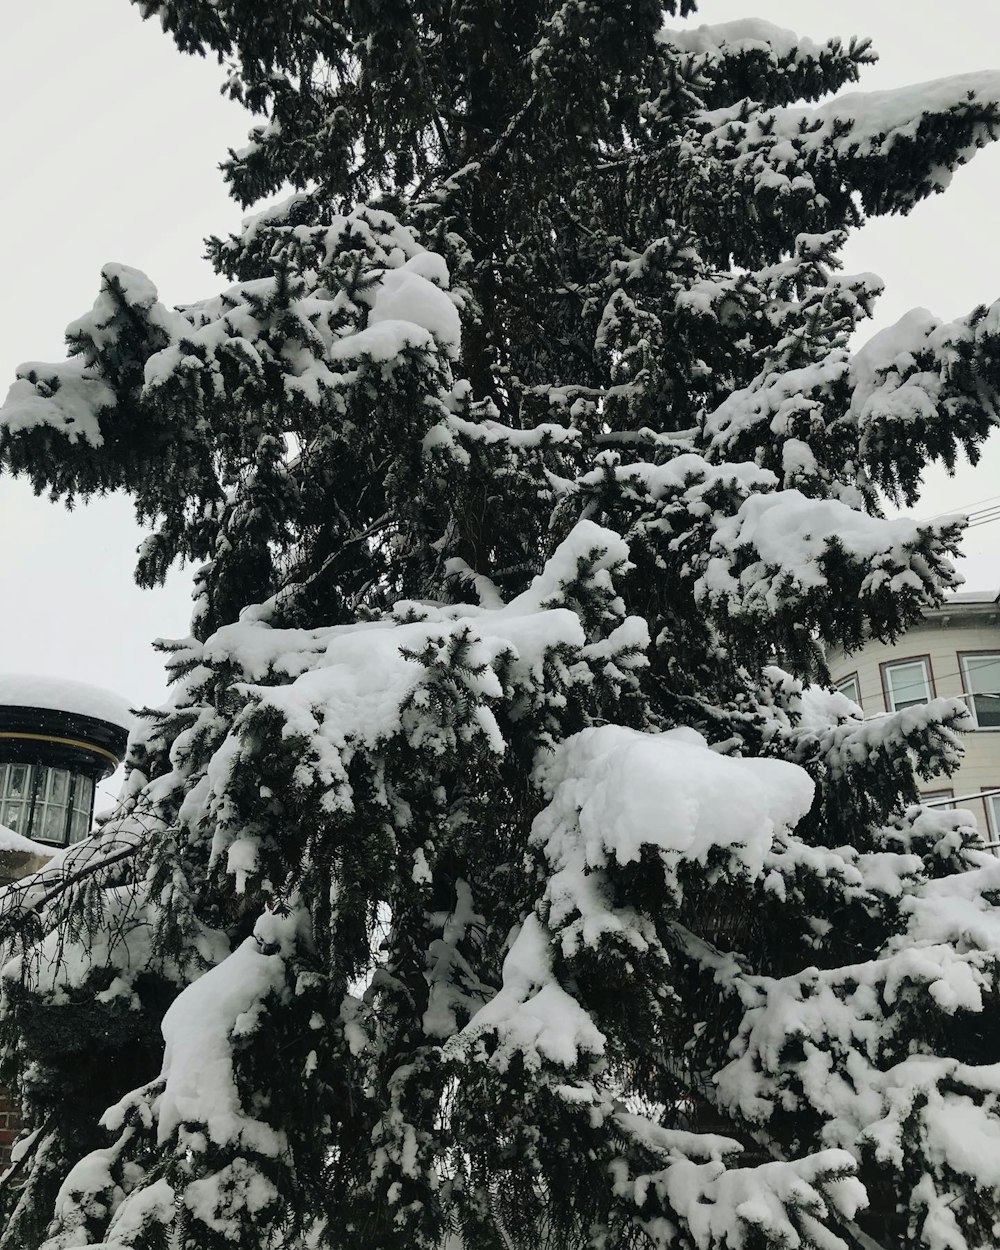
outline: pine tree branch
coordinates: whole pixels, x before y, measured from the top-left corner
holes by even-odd
[[[453,159],[450,144],[441,117],[436,112],[433,116],[433,124],[441,146],[442,154],[449,165],[453,164]]]
[[[18,930],[24,927],[28,921],[48,904],[70,890],[73,886],[105,869],[130,858],[137,854],[143,844],[136,842],[111,855],[89,862],[75,872],[62,874],[58,879],[58,884],[41,896],[32,900],[15,915],[0,915],[0,940],[4,939],[6,930]],[[26,896],[40,883],[30,878],[6,887],[5,894],[16,899],[18,895]],[[37,876],[41,876],[47,871],[43,869]]]
[[[496,165],[502,157],[510,148],[514,141],[519,135],[524,125],[537,104],[539,99],[538,91],[534,90],[519,111],[513,116],[505,130],[493,145],[483,156],[479,162],[482,167],[491,167]]]
[[[0,1191],[12,1187],[17,1177],[21,1173],[37,1151],[40,1145],[45,1139],[47,1133],[54,1120],[54,1116],[49,1116],[35,1133],[30,1147],[23,1152],[16,1161],[12,1161],[6,1170],[0,1176]]]

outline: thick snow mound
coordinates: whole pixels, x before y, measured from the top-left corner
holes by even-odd
[[[55,366],[40,362],[27,362],[20,366],[17,379],[11,385],[2,408],[0,424],[11,435],[43,424],[63,432],[71,443],[82,440],[94,447],[102,446],[103,440],[99,419],[99,413],[116,405],[115,391],[92,369],[88,369],[81,359],[72,359]]]
[[[702,113],[702,121],[711,128],[710,137],[721,138],[738,127],[748,144],[766,138],[803,141],[810,150],[828,142],[839,157],[849,153],[865,156],[886,155],[901,138],[918,139],[929,118],[975,107],[991,110],[1000,98],[1000,71],[983,71],[961,74],[899,88],[873,92],[845,92],[816,107],[793,106],[755,114],[749,123],[744,124],[739,116],[742,103]],[[950,178],[951,171],[943,168],[938,172],[944,186]],[[961,155],[966,158],[975,151],[975,144]],[[984,121],[982,139],[987,135]]]
[[[422,253],[407,262],[401,268],[387,270],[382,276],[374,295],[368,321],[369,326],[383,322],[399,321],[412,323],[430,332],[453,359],[457,358],[461,335],[458,309],[441,287],[448,285],[449,278],[446,264],[442,258],[432,253]]]
[[[164,1089],[158,1104],[158,1139],[162,1144],[184,1122],[203,1124],[211,1141],[221,1144],[239,1141],[265,1154],[278,1155],[284,1144],[283,1135],[245,1113],[235,1081],[232,1038],[251,1032],[268,999],[284,991],[287,959],[295,940],[297,918],[266,914],[259,919],[253,933],[232,954],[191,984],[174,1000],[161,1022],[165,1046],[162,1075]]]
[[[588,728],[564,741],[536,767],[535,779],[550,801],[534,821],[530,837],[549,863],[550,875],[541,904],[513,934],[503,966],[501,988],[445,1046],[453,1056],[473,1054],[481,1036],[492,1033],[496,1041],[488,1062],[505,1071],[516,1054],[530,1072],[550,1061],[570,1069],[604,1053],[606,1039],[587,1010],[559,980],[553,958],[556,943],[568,959],[585,947],[596,950],[609,939],[645,953],[658,943],[649,916],[617,899],[608,874],[614,867],[637,861],[645,847],[654,849],[663,865],[668,893],[680,895],[677,870],[682,860],[704,864],[722,848],[728,853],[728,871],[735,877],[759,877],[776,836],[790,829],[810,810],[815,784],[802,767],[781,760],[729,758],[712,751],[700,733],[686,726],[658,734],[609,725]]]
[[[67,679],[38,675],[0,674],[0,706],[33,707],[60,711],[95,718],[127,729],[131,729],[134,719],[126,701],[114,693],[89,684]]]
[[[733,759],[714,753],[696,731],[685,727],[656,735],[610,725],[587,729],[568,740],[539,768],[539,778],[551,801],[535,821],[531,840],[544,845],[552,866],[564,868],[583,854],[579,865],[584,874],[606,866],[610,858],[622,864],[638,860],[643,846],[655,847],[662,855],[705,862],[710,852],[721,846],[739,847],[748,869],[756,876],[776,831],[793,827],[811,807],[814,785],[806,771],[793,764],[771,759]]]
[[[23,853],[51,858],[55,852],[51,846],[46,846],[36,842],[0,824],[0,853],[7,852]]]
[[[659,32],[658,41],[669,44],[684,53],[715,59],[725,51],[736,54],[753,50],[772,51],[777,56],[817,56],[819,51],[814,42],[789,30],[760,19],[746,18],[710,25],[704,24],[694,28],[671,29],[665,28]]]

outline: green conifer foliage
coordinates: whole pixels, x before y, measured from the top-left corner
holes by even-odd
[[[1000,1228],[998,980],[1000,869],[966,814],[919,807],[917,781],[958,764],[966,708],[946,698],[870,721],[826,687],[825,648],[894,637],[953,586],[958,524],[884,517],[881,498],[915,499],[923,464],[976,455],[1000,403],[1000,304],[945,325],[916,312],[855,351],[851,340],[882,289],[875,276],[840,274],[839,249],[866,215],[907,211],[992,137],[1000,121],[1000,72],[830,100],[875,58],[865,41],[815,43],[756,20],[696,27],[691,0],[136,0],[184,52],[218,57],[228,91],[259,119],[224,174],[249,215],[240,234],[208,243],[224,292],[168,310],[145,274],[108,264],[93,309],[67,329],[68,361],[24,364],[0,413],[0,461],[59,499],[125,489],[147,529],[136,578],[153,585],[180,559],[199,563],[192,637],[162,644],[174,694],[134,735],[122,799],[89,840],[1,896],[0,1078],[20,1094],[26,1125],[6,1182],[0,1250],[536,1250],[873,1250],[983,1250]]]

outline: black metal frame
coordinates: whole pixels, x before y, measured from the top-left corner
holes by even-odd
[[[34,836],[33,828],[43,769],[60,768],[69,771],[71,778],[61,845],[69,844],[79,777],[86,777],[94,784],[111,774],[123,759],[127,741],[127,731],[122,727],[100,719],[53,709],[0,704],[0,763],[29,765],[33,767],[26,836]],[[52,838],[34,838],[52,844]],[[94,798],[92,794],[91,816]]]

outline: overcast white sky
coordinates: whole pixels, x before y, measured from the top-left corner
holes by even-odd
[[[201,257],[204,236],[236,228],[240,213],[227,199],[216,166],[228,146],[241,144],[249,123],[243,111],[218,95],[219,69],[214,63],[180,56],[155,24],[144,23],[126,0],[33,0],[5,6],[0,44],[0,291],[0,394],[22,360],[60,360],[64,325],[91,306],[103,262],[120,260],[148,273],[168,303],[201,299],[221,285]],[[101,499],[70,514],[8,477],[0,478],[0,670],[68,676],[113,688],[135,703],[161,701],[165,690],[160,659],[150,650],[150,639],[187,633],[190,577],[178,572],[162,591],[138,591],[130,577],[138,535],[127,499]],[[949,193],[922,204],[910,217],[872,223],[850,244],[847,269],[876,271],[888,282],[877,325],[885,325],[918,304],[950,318],[1000,296],[1000,250],[997,245],[996,206],[1000,197],[1000,145],[957,174]],[[703,0],[698,21],[715,22],[753,14],[812,35],[872,35],[883,59],[864,78],[862,88],[877,89],[1000,65],[1000,6],[987,0],[880,0],[758,0]],[[1000,440],[995,438],[982,464],[951,479],[932,472],[918,514],[930,516],[1000,494]],[[972,531],[965,571],[970,588],[1000,586],[999,524]]]

